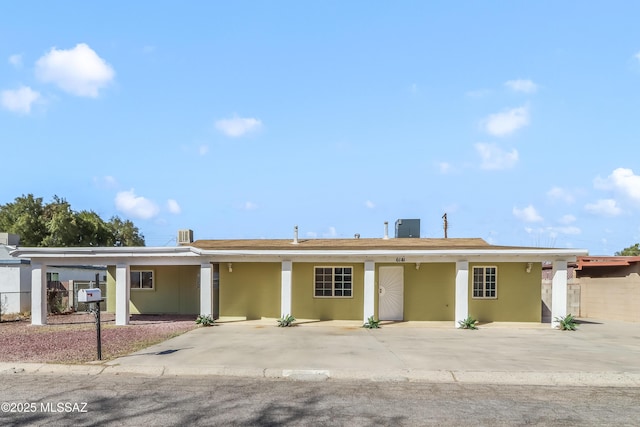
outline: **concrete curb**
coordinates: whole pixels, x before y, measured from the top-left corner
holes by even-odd
[[[624,372],[532,372],[528,371],[512,372],[466,371],[436,371],[409,369],[398,369],[379,372],[345,369],[330,370],[322,369],[241,368],[208,366],[198,367],[175,367],[132,365],[100,365],[96,364],[74,365],[31,363],[11,363],[1,362],[0,367],[0,375],[29,374],[96,375],[128,375],[157,377],[166,376],[226,376],[256,378],[279,378],[297,381],[349,380],[383,382],[421,382],[441,384],[446,383],[551,386],[627,387],[640,387],[640,374]]]

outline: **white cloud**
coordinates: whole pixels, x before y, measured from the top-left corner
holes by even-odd
[[[585,210],[591,213],[598,215],[611,217],[620,215],[622,213],[622,209],[618,206],[616,201],[612,199],[602,199],[594,203],[585,205]]]
[[[317,233],[312,231],[308,231],[310,232],[306,232],[306,236],[310,238],[317,238]]]
[[[575,198],[571,192],[565,189],[558,187],[553,187],[547,192],[547,196],[551,199],[564,201],[566,203],[570,204],[574,202]]]
[[[576,217],[572,215],[568,214],[564,215],[558,220],[559,223],[567,225],[572,223],[576,221]]]
[[[438,165],[440,172],[444,174],[449,173],[452,169],[452,167],[450,163],[446,162],[440,162]]]
[[[8,59],[9,64],[17,68],[21,68],[22,66],[22,61],[23,59],[21,54],[13,54],[15,55],[11,55]]]
[[[529,114],[528,107],[524,106],[523,107],[515,108],[500,113],[492,114],[482,121],[482,126],[486,132],[492,135],[500,137],[508,135],[529,124]]]
[[[198,154],[201,156],[203,156],[208,153],[209,149],[209,147],[208,146],[203,144],[198,147]]]
[[[98,97],[100,89],[105,87],[114,79],[115,73],[112,67],[103,59],[98,56],[87,44],[82,43],[69,50],[53,48],[36,62],[36,76],[41,81],[55,84],[63,90],[77,96]]]
[[[640,51],[634,55],[635,58],[640,61]]]
[[[505,82],[505,86],[512,90],[516,92],[530,93],[534,93],[537,91],[538,87],[533,81],[524,79],[519,79],[515,80],[510,80]]]
[[[489,95],[493,92],[487,89],[476,89],[478,90],[467,91],[466,96],[473,98],[481,98]]]
[[[246,201],[242,206],[242,209],[247,210],[253,210],[257,209],[258,205],[250,201]]]
[[[331,226],[330,226],[328,231],[327,233],[323,233],[323,237],[328,238],[332,238],[337,236],[337,232],[335,227]]]
[[[519,219],[526,222],[538,222],[543,221],[543,219],[532,205],[530,205],[522,209],[514,207],[512,211],[515,217]]]
[[[230,137],[239,137],[251,132],[254,132],[258,130],[262,127],[262,123],[259,119],[251,118],[244,118],[235,116],[235,117],[227,119],[220,119],[215,122],[215,127],[224,134]]]
[[[102,188],[111,189],[116,188],[118,184],[116,179],[112,176],[105,176],[103,177],[95,177],[93,178],[94,184],[98,187]]]
[[[581,234],[581,229],[575,226],[566,226],[562,227],[548,227],[550,228],[548,230],[552,233],[558,234],[575,235]]]
[[[372,201],[368,200],[366,201],[365,202],[365,206],[370,209],[371,209],[375,208],[375,204]]]
[[[133,188],[132,190],[118,192],[115,199],[116,208],[120,211],[132,217],[140,219],[149,219],[155,216],[159,213],[159,207],[152,201],[141,196],[136,196]]]
[[[475,147],[482,160],[480,167],[487,170],[493,170],[506,169],[514,167],[518,160],[518,152],[514,149],[509,152],[503,150],[494,144],[482,143],[476,143]]]
[[[10,111],[23,114],[29,114],[31,110],[32,105],[42,97],[39,92],[32,90],[30,87],[22,86],[18,89],[14,90],[5,90],[0,93],[0,101],[3,108]]]
[[[181,212],[181,208],[177,201],[173,199],[168,199],[167,202],[167,207],[170,213],[175,214],[180,214]]]
[[[634,174],[632,170],[627,168],[616,168],[605,180],[599,176],[594,179],[594,186],[599,189],[614,190],[623,194],[636,202],[640,202],[640,176]]]

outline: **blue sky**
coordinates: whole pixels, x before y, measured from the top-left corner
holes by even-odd
[[[0,137],[3,168],[0,205],[29,192],[48,201],[55,195],[66,198],[76,210],[92,209],[106,219],[116,215],[133,220],[151,246],[175,245],[177,229],[192,228],[196,238],[291,238],[296,224],[302,237],[382,237],[384,221],[420,217],[422,237],[443,237],[442,214],[448,213],[450,237],[481,237],[494,244],[588,249],[592,254],[609,254],[640,241],[640,31],[638,2],[504,2],[372,2],[368,1],[254,2],[41,2],[25,1],[0,4]]]

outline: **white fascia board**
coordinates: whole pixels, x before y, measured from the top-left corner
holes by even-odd
[[[578,256],[588,255],[588,250],[564,249],[490,249],[480,250],[474,249],[470,250],[372,250],[365,251],[347,250],[299,250],[295,251],[257,250],[200,250],[201,255],[213,260],[226,261],[277,261],[281,260],[316,261],[342,259],[347,260],[371,260],[382,262],[452,262],[462,260],[477,261],[530,262],[539,262],[551,260],[565,260],[569,262],[575,261]]]
[[[77,248],[47,247],[41,248],[22,248],[16,249],[10,252],[12,256],[20,258],[48,258],[55,257],[68,258],[72,257],[77,258],[100,257],[137,257],[144,256],[167,257],[167,256],[178,257],[190,256],[197,257],[199,252],[193,250],[196,248],[186,247],[79,247]]]

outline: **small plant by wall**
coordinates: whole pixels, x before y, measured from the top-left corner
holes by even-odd
[[[206,326],[204,327],[213,326],[215,323],[215,319],[210,315],[203,315],[201,314],[196,318],[195,323],[201,326]]]
[[[572,314],[567,314],[566,316],[562,317],[556,317],[555,319],[558,323],[558,329],[563,330],[571,331],[575,331],[577,328],[577,322],[575,318]]]
[[[374,316],[370,316],[367,320],[363,325],[364,328],[371,329],[376,329],[380,328],[379,321],[374,319]]]
[[[288,327],[293,326],[293,324],[296,320],[292,315],[288,314],[287,314],[278,319],[277,318],[278,326],[281,327]]]
[[[478,329],[476,325],[477,324],[477,320],[476,320],[470,316],[468,316],[468,317],[462,320],[458,321],[458,326],[459,324],[460,329],[469,329],[474,330]]]

